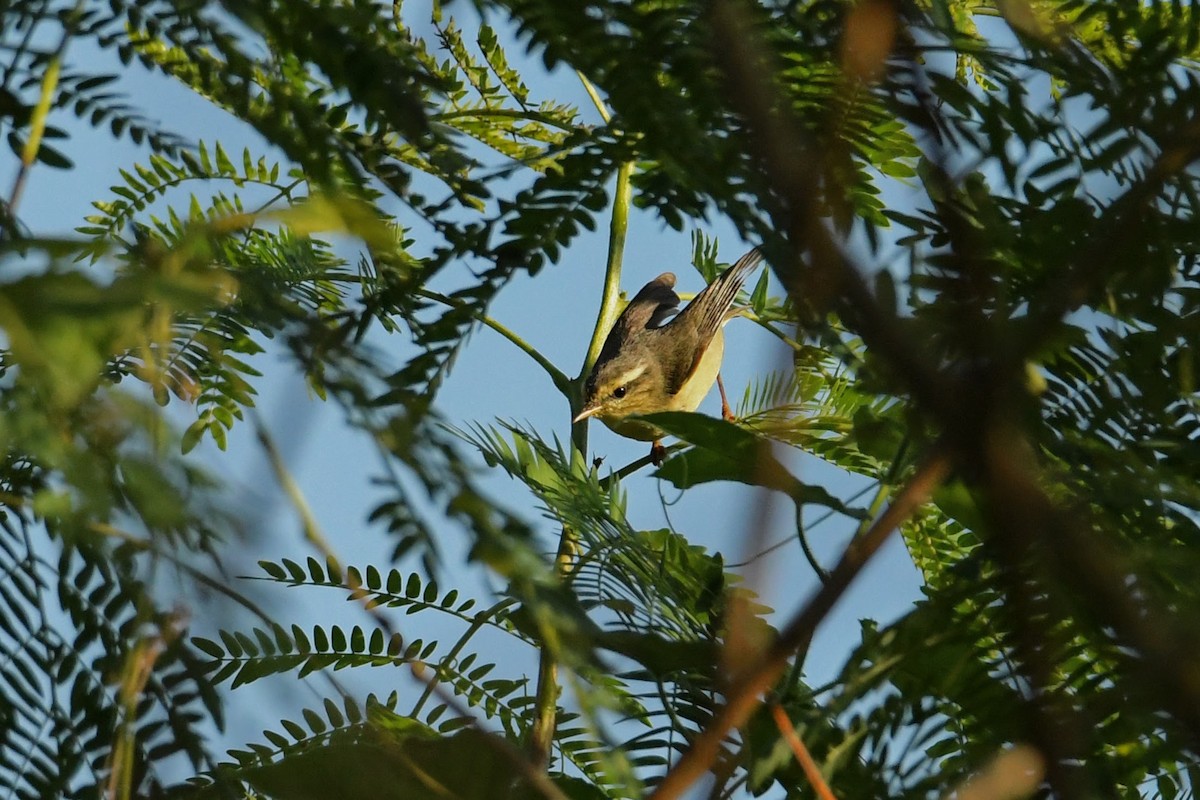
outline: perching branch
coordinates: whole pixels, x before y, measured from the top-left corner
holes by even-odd
[[[616,318],[621,270],[631,199],[632,162],[625,162],[618,168],[610,224],[605,276],[600,306],[592,336],[576,388],[580,385],[598,357],[608,332]],[[529,744],[530,757],[535,764],[546,765],[555,734],[559,688],[556,661],[548,646],[543,645],[539,657],[538,675],[532,727]],[[571,570],[577,543],[575,531],[563,526],[556,554],[555,565],[558,574],[563,577]],[[587,453],[587,419],[572,425],[572,444],[581,453]],[[577,73],[605,122],[611,121],[611,115],[592,84],[582,73]],[[573,417],[578,410],[579,392],[567,392]]]

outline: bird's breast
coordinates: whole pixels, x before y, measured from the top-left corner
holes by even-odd
[[[683,411],[695,411],[710,391],[720,370],[723,356],[723,333],[719,328],[696,368],[677,393],[668,397],[668,406],[662,410]]]

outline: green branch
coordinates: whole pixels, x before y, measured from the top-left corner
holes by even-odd
[[[571,380],[538,350],[510,329],[488,316],[476,310],[467,302],[425,289],[416,289],[415,292],[418,296],[454,307],[469,310],[478,321],[500,334],[532,358],[546,372],[557,389],[570,399],[572,395]]]
[[[3,226],[0,230],[0,238],[9,227],[15,238],[18,231],[17,210],[29,173],[40,151],[49,115],[58,86],[63,58],[70,36],[70,28],[66,27],[47,64],[40,88],[39,97],[30,117],[28,137],[23,146],[17,171],[8,199],[3,209]],[[72,16],[76,16],[83,10],[83,1],[78,0]]]
[[[581,379],[587,375],[598,358],[606,337],[618,314],[621,268],[628,223],[628,213],[631,202],[631,179],[633,162],[626,162],[618,169],[614,194],[614,206],[611,222],[605,278],[596,323],[581,372]]]
[[[593,83],[581,72],[577,70],[576,73],[583,86],[599,113],[603,121],[607,124],[611,122],[612,115]]]
[[[451,664],[469,641],[485,624],[491,622],[494,617],[516,602],[511,598],[504,598],[475,616],[468,628],[451,649],[445,655],[429,680],[409,715],[413,719],[417,719],[418,715],[429,697],[433,695],[438,684],[448,671]]]
[[[441,121],[451,119],[467,117],[494,117],[526,120],[532,122],[537,122],[560,130],[569,133],[576,131],[577,127],[557,119],[552,115],[541,112],[528,110],[497,108],[461,108],[440,112],[430,116],[430,120]]]
[[[581,402],[579,389],[598,357],[604,341],[615,320],[617,313],[622,259],[626,238],[631,195],[632,162],[625,162],[619,168],[616,176],[605,275],[600,305],[592,336],[579,377],[569,395],[572,417],[577,412]],[[536,763],[544,766],[548,761],[555,734],[559,687],[557,662],[549,647],[543,642],[540,654],[533,720],[529,744],[530,757]],[[555,560],[556,573],[563,578],[571,571],[578,544],[575,532],[564,525],[560,538]],[[606,124],[612,117],[593,84],[581,73],[576,72]],[[572,425],[572,444],[581,453],[587,452],[587,420]]]
[[[606,337],[617,316],[623,254],[628,225],[628,216],[631,203],[631,179],[634,162],[625,162],[619,167],[616,178],[612,216],[610,223],[605,277],[596,322],[581,370],[579,381],[583,381],[598,358]],[[611,116],[592,83],[583,75],[578,75],[605,123],[611,122]],[[573,439],[581,453],[586,451],[586,425],[580,424],[573,431]],[[573,412],[578,409],[573,405]]]

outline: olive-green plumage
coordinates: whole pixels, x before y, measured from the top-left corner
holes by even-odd
[[[693,299],[679,314],[670,318],[681,301],[673,289],[676,276],[666,272],[645,285],[629,303],[612,328],[584,387],[583,406],[575,421],[595,415],[612,430],[630,438],[651,441],[661,438],[661,430],[628,416],[667,411],[695,411],[717,378],[723,354],[723,328],[740,287],[762,258],[757,250],[750,251]]]

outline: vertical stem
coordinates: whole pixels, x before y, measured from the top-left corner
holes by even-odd
[[[619,167],[616,178],[612,216],[610,222],[607,261],[601,300],[593,332],[578,381],[580,387],[598,358],[606,337],[618,314],[618,302],[623,254],[628,224],[628,215],[631,202],[631,177],[634,163],[626,162]],[[586,453],[586,421],[573,426],[572,438],[581,453]]]
[[[605,339],[617,316],[617,310],[623,254],[628,224],[628,216],[631,203],[631,177],[634,165],[632,161],[621,164],[617,172],[610,225],[605,277],[596,322],[577,384],[581,385],[597,360]],[[583,74],[576,72],[605,123],[611,122],[611,114],[600,97],[596,88]],[[586,453],[586,423],[575,424],[572,433],[572,439],[580,453]],[[572,411],[577,411],[578,391],[572,401]]]
[[[556,730],[556,720],[559,691],[557,662],[549,642],[543,640],[540,651],[533,726],[530,734],[529,751],[530,761],[538,768],[545,769],[549,763],[551,750]],[[569,528],[563,527],[555,562],[556,573],[564,578],[570,570],[575,544],[574,534]]]
[[[580,375],[574,382],[575,389],[570,400],[573,417],[580,404],[579,390],[598,357],[606,336],[616,318],[622,261],[631,202],[631,177],[634,163],[626,162],[619,167],[616,176],[605,274],[599,311]],[[559,690],[557,662],[549,644],[544,642],[540,651],[533,727],[530,735],[529,756],[536,765],[544,767],[548,764],[555,733]],[[563,527],[555,559],[556,572],[563,580],[569,575],[577,548],[576,534],[569,528]],[[579,77],[606,124],[612,117],[593,84],[579,72]],[[587,452],[587,420],[572,426],[572,443],[581,455]]]

